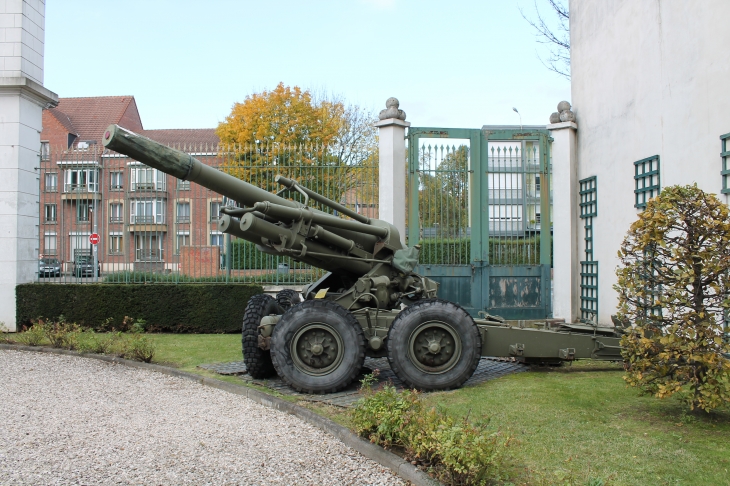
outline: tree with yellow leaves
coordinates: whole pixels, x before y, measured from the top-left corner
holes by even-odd
[[[275,89],[247,96],[243,103],[235,103],[230,114],[217,128],[218,137],[232,156],[233,165],[227,168],[229,173],[274,193],[282,188],[274,183],[274,177],[279,174],[295,179],[303,185],[328,197],[337,200],[354,185],[361,184],[363,175],[373,171],[354,170],[373,162],[373,154],[376,150],[374,116],[355,105],[349,105],[334,97],[316,97],[309,91],[279,83]]]
[[[619,295],[619,321],[632,323],[621,340],[622,353],[627,363],[626,383],[660,398],[678,395],[693,409],[709,410],[730,405],[730,348],[725,321],[730,307],[730,209],[713,195],[704,192],[695,186],[673,186],[665,188],[659,196],[650,200],[637,221],[633,223],[618,252],[621,265],[617,270],[618,282],[615,287]]]

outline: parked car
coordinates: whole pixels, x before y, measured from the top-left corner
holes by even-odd
[[[39,276],[42,277],[50,276],[53,277],[59,277],[61,274],[61,265],[58,259],[54,258],[42,258],[39,263]]]
[[[73,274],[77,277],[89,276],[93,276],[93,258],[89,256],[81,256],[76,259],[74,263]],[[100,263],[97,263],[97,276],[101,276],[100,269]]]

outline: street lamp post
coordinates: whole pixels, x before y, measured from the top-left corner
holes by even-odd
[[[520,131],[522,131],[523,127],[521,119],[521,115],[515,106],[514,108],[513,106],[513,111],[518,114],[520,121]]]

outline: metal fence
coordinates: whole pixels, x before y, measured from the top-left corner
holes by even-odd
[[[39,172],[40,193],[39,250],[38,281],[75,283],[230,282],[294,285],[309,282],[321,275],[322,271],[284,257],[278,257],[258,252],[253,244],[221,233],[218,229],[219,210],[223,205],[235,203],[197,184],[179,180],[117,153],[103,150],[99,145],[90,144],[84,148],[43,147]],[[295,179],[303,185],[360,213],[372,217],[378,217],[377,147],[364,151],[357,161],[344,162],[339,147],[269,144],[256,144],[248,146],[214,146],[190,144],[173,147],[191,154],[205,164],[233,175],[273,193],[279,190],[274,180],[277,173]],[[91,234],[99,235],[98,245],[91,244]],[[329,208],[319,207],[323,211],[332,212]]]
[[[540,231],[543,219],[549,224],[551,218],[541,215],[541,181],[539,143],[530,141],[490,142],[488,146],[487,189],[486,208],[488,212],[489,262],[493,265],[509,265],[536,264],[540,262]],[[469,141],[446,144],[434,140],[419,145],[419,218],[420,240],[423,247],[421,264],[470,264],[471,223],[472,208],[470,195],[473,175],[469,169],[470,152]]]

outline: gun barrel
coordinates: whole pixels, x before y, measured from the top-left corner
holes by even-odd
[[[149,166],[183,180],[193,181],[211,190],[248,206],[253,206],[256,202],[267,201],[289,207],[299,207],[300,204],[270,193],[262,189],[206,165],[190,155],[178,150],[168,147],[116,125],[110,125],[105,132],[103,138],[103,145],[107,148],[130,157]]]

